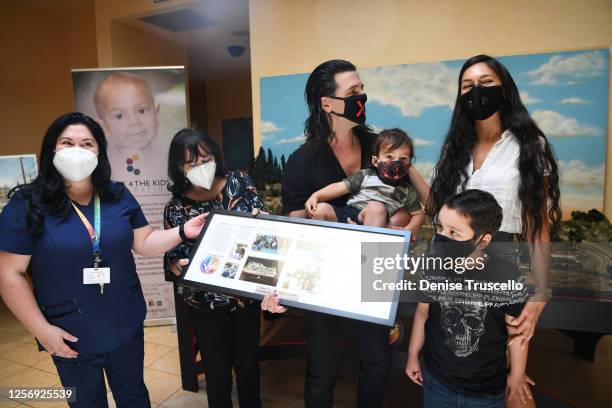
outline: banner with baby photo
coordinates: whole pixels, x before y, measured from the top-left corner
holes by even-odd
[[[98,121],[104,130],[108,143],[108,155],[112,170],[112,179],[123,182],[139,202],[150,224],[155,228],[162,229],[164,206],[171,196],[167,187],[168,183],[167,166],[169,146],[175,133],[188,125],[184,66],[171,67],[116,68],[108,69],[80,69],[72,71],[75,110],[85,113]],[[136,264],[147,305],[147,320],[173,318],[175,313],[172,284],[164,281],[163,256],[145,257],[135,256]]]

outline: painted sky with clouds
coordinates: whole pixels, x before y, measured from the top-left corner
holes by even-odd
[[[581,51],[498,57],[516,80],[524,104],[552,144],[558,159],[561,173],[562,204],[567,216],[570,210],[578,209],[603,208],[603,196],[607,134],[609,49],[596,49]],[[367,122],[376,129],[398,127],[407,131],[415,140],[416,164],[427,178],[437,161],[441,145],[449,125],[457,89],[457,77],[463,60],[387,66],[359,70],[368,95]],[[271,148],[275,155],[288,157],[303,141],[304,121],[307,115],[304,93],[308,73],[302,74],[262,78],[260,85],[261,102],[262,144],[266,149]]]

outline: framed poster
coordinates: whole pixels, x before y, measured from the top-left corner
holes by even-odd
[[[407,253],[411,233],[406,231],[269,215],[260,215],[254,218],[251,214],[220,210],[211,212],[197,242],[188,266],[184,268],[178,283],[207,290],[259,299],[276,289],[283,305],[391,326],[394,322],[400,291],[386,291],[379,294],[372,292],[370,283],[375,275],[367,274],[372,268],[365,267],[381,252],[387,249],[386,257],[401,256]],[[392,281],[399,282],[403,276],[403,269],[396,268],[389,271]]]
[[[9,201],[8,193],[15,187],[21,184],[26,184],[31,182],[36,178],[38,170],[37,166],[36,155],[32,154],[26,154],[22,155],[18,155],[0,156],[0,212]]]

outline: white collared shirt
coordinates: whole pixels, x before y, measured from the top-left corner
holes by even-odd
[[[520,179],[520,173],[518,167],[518,163],[520,152],[519,140],[507,129],[502,134],[500,139],[493,146],[479,169],[473,172],[473,157],[470,157],[470,162],[465,170],[469,176],[465,189],[479,189],[491,193],[503,210],[503,217],[500,231],[511,233],[522,233],[521,203],[518,194]],[[457,188],[457,192],[461,192],[461,183]]]

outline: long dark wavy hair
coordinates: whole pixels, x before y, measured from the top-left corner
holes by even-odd
[[[174,196],[182,197],[191,186],[190,182],[183,173],[183,168],[184,164],[197,160],[200,154],[200,148],[213,155],[215,159],[216,166],[215,177],[221,177],[225,175],[221,150],[217,143],[206,134],[198,130],[188,128],[184,128],[176,133],[171,142],[169,150],[168,167],[168,174],[170,181],[168,188]],[[186,158],[186,151],[188,155]]]
[[[308,78],[305,90],[305,97],[309,111],[309,115],[305,122],[304,134],[306,138],[306,144],[311,146],[318,150],[327,147],[335,135],[331,126],[331,122],[330,115],[322,109],[321,102],[321,98],[325,96],[334,96],[338,86],[335,80],[335,75],[346,72],[356,71],[357,69],[351,62],[343,60],[331,60],[322,63],[314,69]],[[356,137],[361,141],[371,130],[365,125],[358,125],[352,129]]]
[[[518,195],[522,205],[522,216],[523,224],[522,239],[532,242],[547,228],[549,222],[556,226],[561,217],[558,165],[551,145],[530,116],[520,98],[518,89],[508,70],[498,60],[486,55],[477,55],[467,60],[462,67],[458,79],[458,90],[450,127],[441,150],[440,158],[435,168],[428,205],[428,209],[434,214],[438,212],[446,199],[455,194],[457,187],[461,185],[461,190],[465,190],[468,176],[466,169],[470,161],[471,153],[477,139],[474,123],[465,112],[460,102],[461,92],[461,84],[464,72],[470,67],[481,62],[487,64],[498,76],[502,83],[503,101],[499,111],[501,120],[502,130],[510,130],[520,144],[520,152],[518,164],[520,179]]]
[[[39,234],[42,230],[45,209],[53,216],[65,218],[71,209],[71,203],[66,191],[64,179],[54,166],[53,161],[57,139],[69,125],[83,125],[87,127],[98,144],[98,163],[92,174],[92,183],[101,200],[107,202],[117,202],[121,196],[124,186],[120,183],[110,184],[111,169],[106,150],[107,144],[102,128],[95,120],[79,112],[71,112],[58,117],[49,127],[44,137],[39,157],[40,161],[38,175],[32,182],[20,185],[11,190],[9,197],[15,193],[22,195],[26,198],[26,211],[25,215],[27,227],[32,234]]]

